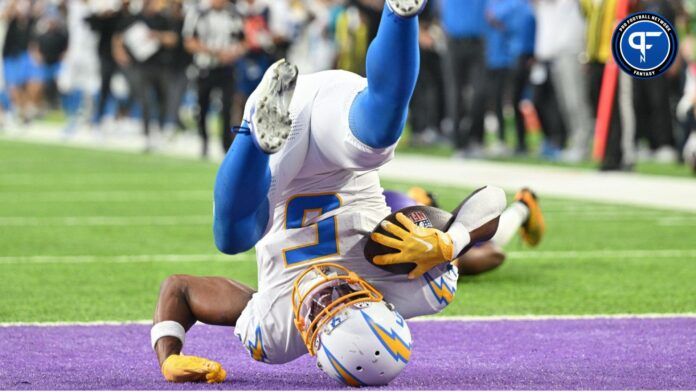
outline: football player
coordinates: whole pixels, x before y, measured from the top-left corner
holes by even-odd
[[[296,67],[282,60],[272,66],[246,104],[243,123],[218,172],[214,193],[214,236],[217,247],[226,254],[242,253],[255,246],[258,265],[258,291],[232,280],[220,277],[171,276],[162,283],[150,338],[166,381],[222,382],[227,372],[216,361],[181,354],[186,332],[196,322],[235,327],[235,334],[255,360],[267,363],[287,363],[307,353],[317,356],[317,365],[330,376],[348,385],[384,385],[396,377],[410,359],[412,339],[405,319],[439,312],[453,300],[458,274],[450,262],[468,246],[494,235],[498,218],[505,206],[505,194],[500,188],[484,187],[468,199],[446,231],[418,226],[402,214],[395,215],[401,226],[382,219],[389,214],[376,170],[392,158],[406,120],[408,104],[415,85],[419,66],[417,16],[425,5],[425,0],[387,0],[376,38],[371,43],[367,57],[367,78],[339,70],[299,76]],[[412,262],[417,265],[407,276],[388,272],[367,261],[363,251],[369,237],[399,252],[375,257],[373,263],[384,265]],[[378,225],[395,237],[370,233]]]
[[[501,215],[496,233],[490,240],[475,244],[467,251],[454,261],[460,275],[477,275],[497,268],[505,261],[506,257],[503,247],[511,241],[516,232],[520,233],[521,240],[531,247],[536,247],[543,238],[545,231],[545,221],[536,194],[529,189],[523,188],[515,195],[514,202],[509,205]],[[409,206],[419,205],[439,207],[435,195],[419,187],[412,187],[406,194],[396,191],[385,190],[384,194],[387,204],[393,213]]]

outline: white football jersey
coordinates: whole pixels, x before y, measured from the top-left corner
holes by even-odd
[[[255,360],[272,363],[285,363],[307,352],[293,321],[291,298],[293,280],[312,263],[331,262],[341,264],[372,284],[406,318],[438,312],[451,302],[456,290],[457,272],[454,268],[443,266],[434,269],[419,279],[408,280],[405,275],[396,275],[375,267],[365,259],[363,250],[369,234],[382,219],[390,214],[384,198],[377,171],[379,167],[393,158],[395,146],[379,149],[372,148],[358,141],[350,130],[348,118],[351,105],[356,95],[368,85],[363,77],[347,72],[334,70],[299,77],[290,107],[293,122],[290,136],[281,150],[269,158],[272,180],[269,193],[270,217],[265,236],[256,245],[258,269],[258,289],[236,323],[235,332]],[[244,120],[250,122],[256,99],[253,93],[246,105]]]
[[[270,158],[272,181],[269,193],[270,217],[266,235],[256,246],[259,269],[259,290],[290,284],[298,273],[312,263],[323,262],[342,262],[359,257],[364,262],[362,249],[358,244],[380,220],[390,213],[385,203],[376,169],[393,157],[394,146],[383,149],[373,149],[358,141],[349,130],[348,117],[351,104],[356,95],[367,86],[365,79],[351,73],[342,71],[328,71],[299,77],[290,108],[293,123],[291,133],[285,146]],[[249,122],[254,100],[254,94],[247,104],[245,119]]]

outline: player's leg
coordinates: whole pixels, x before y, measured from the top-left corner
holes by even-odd
[[[238,282],[222,277],[199,277],[187,275],[172,275],[162,283],[156,308],[153,319],[154,324],[168,320],[177,322],[187,331],[198,321],[207,324],[225,326],[233,326],[251,298],[255,290]],[[155,347],[160,364],[170,355],[177,354],[181,351],[182,342],[175,338],[168,336],[159,339]]]
[[[408,105],[415,87],[419,70],[418,21],[416,15],[425,6],[426,0],[388,0],[385,5],[378,31],[368,50],[366,64],[368,87],[356,97],[350,109],[349,121],[351,130],[358,140],[373,148],[383,148],[394,144],[401,135],[406,120]]]
[[[397,310],[406,318],[434,314],[439,312],[452,302],[456,293],[459,274],[459,259],[455,259],[451,264],[441,264],[429,270],[417,278],[410,281],[398,275],[385,278],[388,282],[370,280],[384,295],[385,299],[395,305]],[[452,240],[455,254],[465,255],[472,251],[477,252],[477,245],[482,243],[486,244],[495,234],[505,202],[504,194],[501,189],[489,186],[477,190],[464,200],[452,213],[453,217],[444,224],[435,224],[439,230],[446,230]]]
[[[214,190],[214,234],[217,247],[224,253],[235,254],[248,250],[260,240],[266,229],[270,214],[269,203],[267,198],[271,182],[271,173],[269,165],[270,154],[277,152],[282,146],[289,135],[291,123],[288,110],[298,75],[297,68],[282,60],[269,68],[255,93],[248,100],[242,125],[219,169]]]
[[[453,265],[457,267],[460,275],[476,275],[498,268],[505,260],[506,256],[502,249],[490,241],[487,241],[473,247],[461,256],[453,261]]]
[[[197,277],[185,275],[172,275],[162,283],[153,320],[154,324],[151,334],[151,342],[156,353],[164,376],[169,381],[201,381],[218,382],[224,380],[225,373],[218,363],[203,358],[179,355],[182,349],[185,333],[198,321],[211,325],[234,326],[253,295],[254,290],[242,284],[226,278],[218,277]]]
[[[271,182],[271,174],[269,164],[269,155],[260,150],[255,143],[252,135],[240,132],[235,138],[218,171],[214,191],[214,235],[216,245],[221,252],[228,254],[234,254],[246,251],[255,245],[264,233],[270,215],[267,197]],[[247,126],[244,121],[242,127]]]
[[[518,230],[524,242],[531,246],[535,246],[539,244],[545,231],[545,222],[537,197],[531,190],[524,188],[517,193],[515,197],[515,201],[509,205],[501,215],[497,232],[491,241],[495,246],[501,248],[508,244]]]
[[[531,246],[535,246],[540,242],[545,230],[544,219],[537,199],[533,192],[527,189],[522,189],[515,197],[515,201],[508,206],[500,216],[497,230],[494,236],[488,241],[476,244],[453,262],[458,268],[461,275],[477,275],[497,268],[507,259],[502,247],[508,244],[515,234],[519,231],[524,241]]]
[[[502,264],[505,259],[505,255],[501,248],[498,247],[489,241],[484,241],[476,244],[471,247],[462,255],[453,261],[453,265],[457,267],[460,275],[476,275],[496,268]],[[439,207],[435,195],[419,187],[413,187],[408,191],[407,195],[392,191],[385,191],[384,194],[388,205],[394,212],[407,207],[420,204],[426,206]],[[482,238],[493,235],[493,226],[492,224],[487,227],[487,233],[481,230],[478,231],[476,235]],[[462,208],[460,207],[454,212],[457,212]]]

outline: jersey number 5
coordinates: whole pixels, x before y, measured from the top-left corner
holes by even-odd
[[[289,266],[339,254],[339,242],[337,234],[337,220],[335,216],[307,225],[307,220],[321,215],[340,207],[342,203],[341,199],[336,193],[303,196],[295,196],[287,201],[285,230],[306,227],[310,227],[314,230],[316,237],[314,241],[310,243],[283,249],[282,253],[286,266]]]

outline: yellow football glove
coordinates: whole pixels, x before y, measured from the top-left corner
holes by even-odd
[[[224,381],[226,377],[226,371],[221,367],[220,363],[199,357],[173,354],[169,356],[163,363],[161,370],[166,380],[172,382],[186,382],[205,381],[208,383],[219,383]]]
[[[376,265],[387,265],[405,263],[415,263],[416,267],[409,273],[408,278],[413,279],[420,277],[426,272],[438,265],[453,259],[453,244],[449,235],[435,228],[423,228],[414,223],[402,213],[397,213],[396,218],[406,229],[406,230],[386,220],[382,222],[382,228],[398,238],[394,238],[378,233],[372,233],[370,238],[379,244],[399,250],[399,252],[376,256],[373,260]]]

